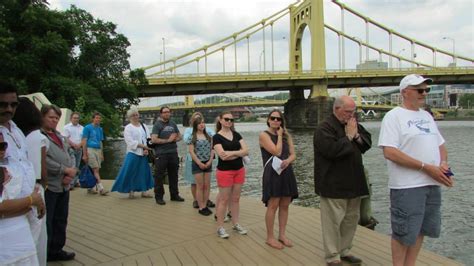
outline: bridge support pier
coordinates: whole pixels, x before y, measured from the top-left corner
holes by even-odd
[[[318,127],[316,126],[332,113],[332,108],[334,100],[335,99],[325,96],[316,97],[307,99],[290,99],[285,103],[284,108],[285,118],[287,123],[287,127],[291,129],[312,129]]]
[[[182,117],[182,121],[183,127],[187,127],[191,126],[190,123],[191,113],[193,113],[189,110],[184,110],[184,113]]]

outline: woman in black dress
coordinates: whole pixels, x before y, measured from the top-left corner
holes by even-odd
[[[293,246],[292,242],[286,237],[286,227],[288,216],[289,205],[293,199],[298,197],[298,191],[295,176],[291,164],[296,159],[293,142],[292,138],[285,129],[285,121],[282,112],[275,109],[267,116],[267,130],[260,133],[259,138],[259,142],[261,150],[264,168],[263,175],[263,183],[262,200],[267,207],[265,218],[267,233],[267,238],[266,243],[270,246],[277,249],[281,249],[285,246],[289,247]],[[273,231],[275,215],[278,208],[278,212],[279,228],[279,234],[278,241],[275,237]],[[281,160],[280,168],[272,166],[273,160]],[[277,169],[281,171],[279,175]]]

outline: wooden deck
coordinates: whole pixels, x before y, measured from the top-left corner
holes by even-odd
[[[264,221],[265,208],[259,199],[246,197],[241,199],[241,214],[240,223],[250,230],[247,236],[242,236],[232,232],[228,240],[217,238],[216,227],[213,216],[206,217],[200,215],[191,206],[192,202],[188,187],[180,187],[181,195],[187,199],[184,203],[171,202],[166,198],[167,204],[163,206],[157,205],[153,199],[139,197],[135,199],[121,198],[116,192],[106,197],[95,195],[88,195],[84,189],[77,189],[71,192],[66,250],[76,251],[76,260],[62,263],[62,265],[325,265],[321,229],[318,209],[291,205],[287,232],[287,236],[294,242],[294,247],[276,251],[265,244],[266,231]],[[363,259],[365,265],[391,265],[390,240],[388,236],[359,227],[354,241],[353,254]],[[460,263],[422,249],[417,265],[460,265]],[[231,225],[227,223],[225,227],[231,233]],[[111,181],[105,181],[106,187],[111,187]],[[50,263],[47,265],[61,265],[60,263]]]

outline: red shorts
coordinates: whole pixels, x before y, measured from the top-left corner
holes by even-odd
[[[217,169],[216,174],[216,178],[218,186],[219,187],[230,187],[234,184],[243,184],[245,181],[245,167],[240,168],[242,169],[236,170],[227,170],[223,171]]]

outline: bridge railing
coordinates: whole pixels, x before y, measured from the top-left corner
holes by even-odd
[[[472,74],[474,73],[474,67],[430,67],[397,68],[379,69],[346,69],[342,70],[338,69],[316,70],[290,71],[278,71],[268,72],[258,71],[248,72],[226,73],[217,72],[211,73],[191,73],[175,74],[161,75],[150,77],[149,79],[151,83],[160,81],[165,82],[165,81],[194,79],[197,81],[203,79],[207,79],[216,81],[220,78],[226,79],[229,78],[243,79],[248,78],[252,78],[252,80],[274,78],[274,79],[283,78],[300,78],[309,77],[307,78],[341,75],[345,75],[352,76],[356,75],[367,76],[371,76],[379,74],[387,75],[387,73],[395,75],[410,73],[431,74],[431,75],[442,74],[457,74],[461,73]]]
[[[205,77],[228,76],[236,75],[241,76],[267,75],[290,74],[274,70],[273,64],[274,60],[273,49],[273,27],[276,22],[288,15],[291,7],[302,5],[304,1],[298,1],[285,8],[265,18],[258,22],[228,36],[212,43],[186,53],[143,68],[145,70],[161,67],[161,69],[147,76],[151,78],[198,77]],[[327,24],[323,26],[330,31],[336,33],[338,37],[339,55],[339,70],[324,70],[325,73],[344,70],[346,72],[353,72],[345,67],[345,41],[348,40],[359,45],[360,63],[362,63],[362,47],[366,48],[366,61],[369,61],[369,52],[374,51],[379,54],[379,60],[382,61],[382,56],[388,56],[390,70],[384,71],[394,71],[398,68],[393,67],[392,63],[393,59],[398,60],[399,65],[398,69],[402,70],[400,67],[402,61],[410,63],[414,66],[430,68],[437,68],[436,63],[437,54],[441,54],[453,57],[453,62],[455,65],[457,59],[461,59],[474,65],[474,59],[469,57],[456,54],[432,46],[400,33],[360,13],[337,0],[331,1],[341,9],[341,25],[339,29]],[[250,47],[249,38],[255,36],[258,32],[262,32],[263,71],[256,72],[250,70]],[[365,33],[365,41],[346,32],[344,28],[344,19],[345,13],[356,16],[365,22],[366,26]],[[388,34],[388,50],[377,48],[374,44],[370,42],[369,26],[373,26],[384,31]],[[238,72],[237,67],[237,61],[242,59],[237,57],[237,43],[246,41],[247,45],[247,62],[248,64],[246,72]],[[395,37],[408,42],[411,46],[410,59],[399,54],[400,52],[394,54],[394,47],[393,43]],[[222,72],[218,73],[214,73],[208,70],[208,57],[212,55],[216,55],[222,52]],[[265,69],[266,48],[265,41],[265,29],[270,27],[271,33],[271,50],[272,70]],[[419,58],[415,61],[415,49],[417,46],[432,52],[433,57],[431,63],[421,62]],[[234,55],[234,69],[226,71],[225,52],[231,50],[232,46]],[[177,69],[186,71],[190,69],[191,64],[196,64],[196,74],[178,74]],[[200,71],[199,64],[204,61],[204,71]],[[309,75],[318,75],[323,73],[317,70]],[[297,73],[290,73],[293,75],[300,75],[301,71]],[[403,71],[408,70],[404,67]]]

